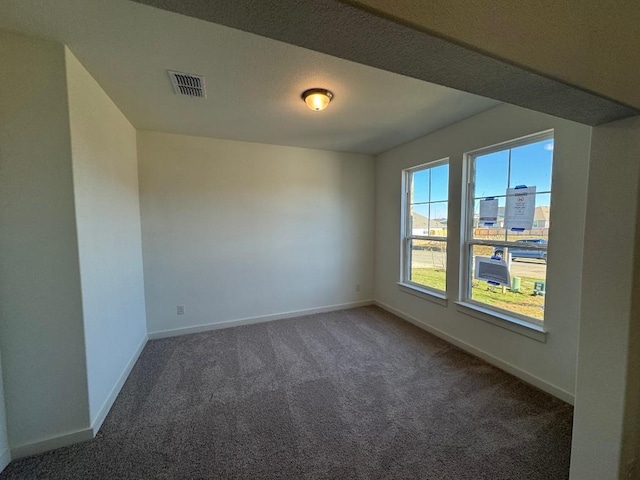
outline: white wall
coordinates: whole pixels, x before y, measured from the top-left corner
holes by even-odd
[[[0,199],[0,335],[9,439],[13,450],[52,437],[81,435],[88,425],[88,406],[81,293],[73,193],[71,154],[65,74],[65,53],[62,45],[0,32]]]
[[[97,428],[103,420],[146,339],[146,323],[142,261],[136,142],[136,130],[71,52],[67,48],[66,59],[76,217],[83,305],[90,415],[91,424]]]
[[[593,133],[590,168],[584,255],[582,313],[580,330],[571,478],[578,480],[611,480],[626,477],[627,463],[635,456],[640,462],[640,451],[638,426],[640,409],[636,402],[640,401],[638,393],[638,357],[640,350],[638,334],[638,304],[633,303],[640,281],[640,271],[638,264],[640,245],[636,231],[639,225],[640,165],[640,116],[595,128]],[[625,418],[625,400],[632,403],[627,405]]]
[[[632,306],[630,318],[627,368],[625,410],[623,425],[624,429],[621,462],[622,469],[627,468],[633,461],[635,472],[634,480],[640,480],[640,320],[640,271],[640,221],[636,225],[636,235],[634,252],[635,256],[632,295]],[[636,210],[636,215],[640,215],[640,194],[638,194],[638,206]],[[637,142],[638,135],[630,141]]]
[[[7,466],[11,458],[10,453],[10,449],[7,432],[6,421],[6,415],[5,411],[2,368],[1,361],[0,363],[0,472]]]
[[[374,160],[371,156],[138,131],[138,141],[145,286],[149,333],[324,307],[373,299],[372,276],[374,205]],[[185,305],[185,315],[176,315],[176,305]]]
[[[375,291],[376,300],[440,333],[447,338],[570,402],[574,394],[578,328],[580,315],[582,252],[589,152],[590,129],[582,125],[508,105],[503,105],[379,155],[377,161],[376,196],[376,268]],[[545,325],[549,332],[546,344],[459,312],[455,302],[458,298],[460,245],[456,232],[460,231],[461,202],[459,193],[461,188],[463,153],[551,128],[555,128],[555,145],[553,175],[552,223],[547,278],[548,290],[545,309]],[[450,157],[450,191],[449,226],[452,237],[448,247],[448,306],[442,306],[401,291],[395,283],[399,280],[401,189],[401,169],[446,157]]]

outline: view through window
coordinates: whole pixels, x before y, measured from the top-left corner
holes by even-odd
[[[405,170],[404,175],[405,197],[404,206],[403,257],[403,282],[442,292],[446,291],[446,279],[448,216],[448,188],[449,168],[447,159]]]
[[[552,132],[545,132],[531,137],[475,152],[467,157],[468,175],[469,180],[466,211],[465,260],[463,264],[463,277],[466,281],[462,299],[538,324],[543,322],[546,288],[547,248],[550,225],[551,183],[554,141]]]

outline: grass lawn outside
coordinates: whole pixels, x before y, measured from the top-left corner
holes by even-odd
[[[534,282],[541,280],[529,277],[521,277],[521,292],[512,292],[509,288],[502,294],[502,287],[494,287],[485,282],[476,280],[472,281],[472,299],[479,302],[540,320],[544,319],[544,296],[534,295]],[[443,269],[427,268],[414,268],[411,272],[411,281],[423,285],[440,290],[446,291],[446,274]]]
[[[432,268],[412,268],[411,273],[411,281],[421,285],[444,291],[446,290],[446,273],[444,269]]]

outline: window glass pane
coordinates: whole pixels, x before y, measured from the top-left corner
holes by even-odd
[[[507,231],[507,241],[516,241],[521,239],[540,238],[548,241],[550,225],[550,194],[536,194],[535,204],[534,219],[532,229],[526,230],[519,232]]]
[[[544,310],[546,275],[546,262],[542,257],[542,252],[522,248],[512,247],[512,255],[520,255],[511,262],[509,269],[511,280],[511,287],[494,286],[485,281],[474,278],[475,256],[488,257],[508,251],[503,247],[472,245],[471,250],[469,270],[470,274],[469,283],[470,287],[469,298],[483,304],[536,319],[542,321],[544,317]]]
[[[551,176],[553,152],[553,140],[544,140],[512,149],[511,154],[511,164],[510,189],[519,185],[536,186],[538,192],[547,192],[551,190]]]
[[[507,232],[507,240],[511,242],[520,241],[527,239],[541,239],[548,242],[548,228],[532,228],[531,230],[527,230],[520,232]]]
[[[447,236],[448,208],[448,202],[430,203],[430,212],[429,216],[430,220],[429,225],[429,235],[434,236]]]
[[[411,224],[410,235],[429,235],[429,204],[422,204],[420,205],[411,205]]]
[[[553,139],[546,139],[513,147],[505,146],[504,150],[472,158],[473,186],[473,215],[467,215],[469,223],[466,232],[470,233],[470,241],[482,240],[500,242],[497,246],[470,245],[469,265],[465,265],[469,288],[463,297],[496,309],[542,321],[544,317],[544,290],[546,275],[547,246],[550,224],[550,193],[551,185],[553,154]],[[536,191],[534,216],[531,228],[519,232],[504,229],[505,220],[506,190],[520,185],[535,186]],[[493,285],[486,281],[473,278],[476,257],[499,256],[507,261],[512,283],[506,287]],[[480,200],[488,197],[495,197],[498,201],[497,217],[494,225],[480,224]]]
[[[409,195],[409,205],[403,205],[403,211],[409,213],[408,225],[405,234],[413,236],[436,237],[446,237],[448,233],[448,164],[444,163],[436,166],[425,165],[409,173],[410,190]],[[403,281],[409,282],[440,291],[446,291],[446,241],[440,240],[419,240],[404,237],[403,242],[404,246],[403,251]]]
[[[411,250],[409,280],[414,283],[431,288],[443,291],[446,291],[446,241],[441,241],[411,240]]]
[[[534,215],[533,229],[531,231],[531,235],[537,237],[542,238],[548,241],[550,225],[550,194],[536,194],[536,207]]]
[[[479,220],[480,204],[481,199],[474,200],[473,239],[494,240],[504,240],[506,235],[506,231],[504,228],[504,214],[506,201],[506,197],[498,197],[498,209],[497,222],[493,225],[488,225],[480,224]]]
[[[413,172],[411,175],[412,179],[411,184],[411,203],[429,202],[429,169]]]
[[[508,182],[508,175],[509,153],[507,150],[484,155],[475,158],[475,190],[474,197],[476,198],[492,196],[505,195]]]
[[[474,201],[473,239],[478,240],[502,240],[506,238],[509,241],[513,241],[523,238],[529,238],[534,237],[548,240],[550,224],[550,194],[536,194],[535,204],[534,219],[532,229],[519,232],[507,231],[503,228],[504,222],[504,211],[506,200],[504,197],[498,198],[498,217],[496,225],[484,225],[479,223],[480,198]]]
[[[431,202],[440,201],[448,201],[448,163],[437,167],[431,168],[431,195],[430,200]]]

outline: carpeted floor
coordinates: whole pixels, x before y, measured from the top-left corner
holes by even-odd
[[[149,342],[95,440],[11,463],[0,479],[426,479],[551,480],[568,478],[573,408],[376,307],[366,307]]]

